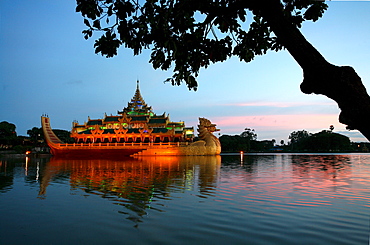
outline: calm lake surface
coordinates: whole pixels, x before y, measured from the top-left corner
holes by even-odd
[[[162,157],[137,159],[129,158],[123,159],[79,160],[47,158],[0,159],[0,244],[275,244],[369,244],[370,190],[370,154],[333,155],[329,154],[260,154],[256,155],[224,155],[216,157]]]

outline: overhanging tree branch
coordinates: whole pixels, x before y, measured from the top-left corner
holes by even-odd
[[[302,68],[304,77],[301,87],[302,92],[322,94],[336,101],[341,110],[339,121],[347,125],[349,129],[358,129],[370,140],[370,99],[364,86],[353,68],[344,66],[336,66],[328,62],[305,38],[299,30],[305,20],[315,21],[322,16],[327,7],[324,1],[310,0],[149,0],[140,2],[136,0],[77,0],[76,12],[81,12],[89,29],[83,31],[85,38],[91,37],[93,32],[99,30],[105,32],[95,43],[95,52],[110,58],[117,54],[117,49],[122,45],[133,50],[135,55],[140,54],[143,48],[152,48],[150,61],[155,69],[160,68],[164,70],[172,68],[174,73],[172,77],[168,79],[173,85],[180,85],[183,81],[191,89],[196,90],[198,84],[196,78],[201,68],[206,68],[212,63],[224,61],[232,56],[237,56],[241,61],[249,62],[253,60],[255,56],[264,54],[269,50],[279,51],[284,46]],[[245,28],[247,17],[247,11],[252,11],[254,15],[250,22],[249,29]],[[103,18],[107,18],[107,27],[101,26]],[[109,27],[109,18],[116,19]],[[215,37],[208,35],[210,31],[215,32]],[[196,16],[203,16],[203,20],[197,20]],[[93,21],[92,26],[87,19]]]
[[[269,1],[270,5],[254,9],[259,14],[261,14],[268,23],[279,40],[294,58],[303,70],[304,79],[301,85],[301,91],[307,94],[313,93],[325,95],[337,102],[341,112],[339,118],[340,122],[347,125],[347,129],[357,129],[366,136],[370,140],[370,98],[360,78],[352,67],[346,66],[337,66],[329,63],[325,59],[305,38],[302,34],[287,18],[282,11],[276,11],[283,8],[279,1]]]

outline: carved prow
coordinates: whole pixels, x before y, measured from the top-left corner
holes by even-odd
[[[44,135],[44,137],[48,145],[50,146],[50,144],[64,144],[64,142],[59,139],[52,130],[50,125],[50,121],[48,117],[42,116],[41,118],[41,122]]]

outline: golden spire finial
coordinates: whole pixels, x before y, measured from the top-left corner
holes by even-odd
[[[137,79],[137,87],[134,95],[130,102],[128,102],[128,106],[123,109],[123,113],[124,112],[130,113],[129,112],[135,111],[138,113],[140,110],[140,113],[145,113],[142,111],[147,111],[151,112],[151,107],[147,106],[147,105],[141,95],[139,84],[139,79]]]

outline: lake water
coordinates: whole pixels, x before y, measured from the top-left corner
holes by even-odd
[[[327,154],[259,154],[253,155],[224,155],[216,157],[163,157],[136,159],[104,159],[98,160],[37,158],[1,159],[0,164],[0,244],[265,244],[369,244],[370,190],[370,154],[331,155]]]

